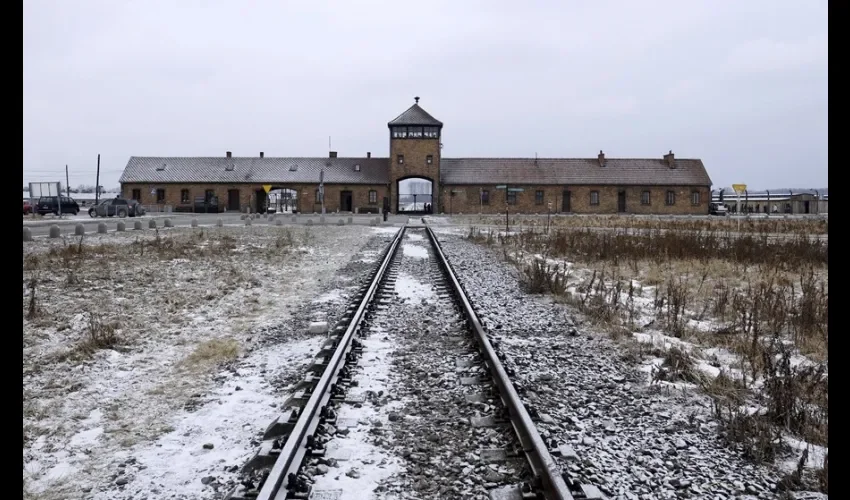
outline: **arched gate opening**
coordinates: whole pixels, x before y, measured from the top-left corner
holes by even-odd
[[[433,213],[434,208],[433,205],[433,180],[423,177],[408,177],[399,180],[397,183],[397,190],[398,194],[396,212],[399,214],[405,214],[416,215]]]

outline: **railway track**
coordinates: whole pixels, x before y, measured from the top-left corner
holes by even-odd
[[[227,495],[227,500],[345,499],[344,491],[320,487],[321,477],[338,460],[347,460],[333,445],[359,423],[345,415],[363,414],[365,404],[400,406],[391,429],[372,429],[380,441],[408,450],[404,455],[407,464],[424,478],[454,477],[443,481],[395,482],[398,488],[410,487],[414,496],[421,498],[469,498],[562,500],[603,498],[595,487],[570,480],[553,457],[565,449],[556,442],[545,442],[535,427],[536,411],[525,407],[502,362],[504,356],[490,340],[462,286],[429,226],[402,226],[383,253],[376,268],[333,329],[281,414],[266,430],[259,450],[243,469],[241,484]],[[398,287],[411,273],[428,282],[430,298],[399,298]],[[392,374],[396,395],[388,395],[381,384],[388,376],[375,374],[375,359],[393,357]],[[383,490],[387,499],[403,492]],[[356,446],[347,453],[362,453],[363,446]],[[410,245],[411,241],[421,242],[426,246]],[[392,356],[387,356],[386,349],[394,349]]]

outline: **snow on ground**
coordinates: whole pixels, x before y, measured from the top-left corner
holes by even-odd
[[[77,239],[24,242],[23,414],[25,491],[40,498],[212,498],[235,478],[235,471],[256,451],[255,440],[276,415],[276,407],[322,340],[305,335],[309,320],[339,318],[350,295],[372,265],[357,252],[378,253],[390,238],[362,227],[281,228],[259,227],[161,230],[140,235],[131,233],[86,236],[81,247]],[[27,319],[34,281],[36,316]]]
[[[423,259],[428,257],[428,253],[426,248],[422,246],[418,245],[407,244],[403,244],[402,248],[404,255],[410,257]]]
[[[357,407],[350,405],[343,406],[337,415],[339,420],[350,420],[357,423],[333,437],[328,446],[327,456],[336,461],[339,468],[329,469],[329,473],[316,476],[315,490],[343,490],[345,500],[369,500],[374,498],[374,492],[380,483],[399,471],[400,466],[398,457],[373,444],[371,430],[373,425],[387,426],[389,422],[389,413],[400,406],[401,401],[393,401],[388,404],[378,406],[367,404]],[[362,340],[364,355],[358,365],[361,371],[356,377],[358,392],[387,393],[391,368],[389,361],[395,346],[390,342],[388,333],[380,327],[372,328],[370,335]]]

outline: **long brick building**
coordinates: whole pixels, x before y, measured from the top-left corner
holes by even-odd
[[[263,211],[268,207],[269,193],[286,193],[287,205],[300,212],[367,212],[380,212],[385,206],[392,212],[492,213],[503,212],[544,213],[548,211],[567,213],[706,214],[711,200],[711,181],[700,159],[675,159],[673,152],[647,159],[607,158],[602,151],[594,158],[441,158],[443,124],[418,105],[419,97],[413,105],[389,123],[389,157],[340,157],[333,151],[326,157],[267,157],[262,153],[254,157],[235,157],[229,152],[219,157],[131,157],[120,179],[123,195],[146,205],[170,206],[176,210],[191,210],[196,199],[216,200],[224,210]]]

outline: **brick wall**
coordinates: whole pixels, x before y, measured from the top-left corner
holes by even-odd
[[[516,205],[507,205],[505,189],[496,189],[494,185],[444,185],[439,193],[442,211],[446,213],[504,213],[505,209],[518,213],[546,213],[548,205],[551,201],[553,213],[564,212],[563,202],[565,189],[570,191],[570,212],[582,214],[603,213],[618,213],[618,193],[624,190],[626,199],[625,212],[635,214],[707,214],[710,200],[710,187],[672,186],[668,187],[648,186],[630,186],[622,188],[614,186],[554,186],[510,185],[509,188],[523,188],[524,192],[516,192]],[[481,189],[489,190],[489,204],[482,206],[479,193]],[[673,191],[675,196],[674,205],[666,205],[666,191]],[[700,192],[698,205],[692,204],[691,195],[693,191]],[[591,205],[591,195],[593,191],[598,192],[598,205]],[[642,195],[643,191],[649,191],[649,204],[642,204]],[[536,191],[542,191],[542,203],[538,203]]]
[[[144,205],[154,205],[159,204],[170,205],[174,208],[185,204],[181,202],[181,191],[185,189],[189,191],[190,205],[196,197],[203,196],[207,189],[212,189],[222,205],[228,206],[229,190],[239,189],[240,211],[245,212],[250,205],[252,212],[257,210],[257,192],[265,193],[261,184],[126,184],[122,185],[122,195],[127,198],[131,198],[133,189],[140,189],[141,199],[137,200]],[[381,207],[383,198],[387,192],[387,187],[383,185],[325,185],[325,207],[327,212],[335,212],[339,210],[341,201],[340,192],[351,191],[353,208],[364,207]],[[287,185],[275,186],[297,190],[297,207],[301,213],[321,212],[321,204],[317,203],[316,192],[319,184],[289,184]],[[165,189],[165,203],[157,203],[155,189]],[[377,194],[375,203],[369,203],[369,190],[375,190]]]
[[[398,180],[412,176],[428,178],[432,180],[432,193],[439,193],[440,165],[440,139],[394,139],[390,138],[390,177],[391,193],[390,206],[393,213],[397,211],[398,197]],[[434,211],[438,212],[439,204],[438,197],[434,196]],[[398,155],[404,155],[404,164],[398,164]],[[432,155],[432,165],[427,163],[427,155]]]

